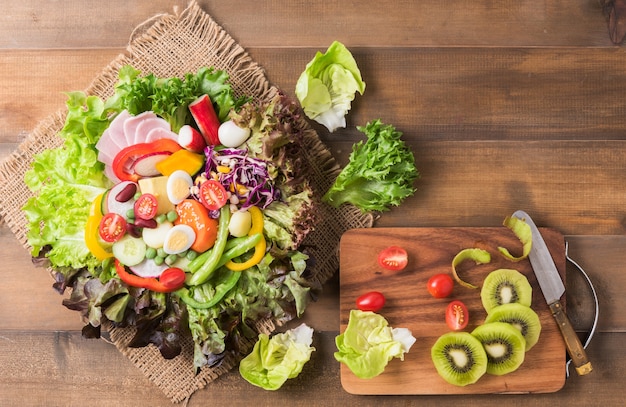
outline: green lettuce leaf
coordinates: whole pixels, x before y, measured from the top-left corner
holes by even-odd
[[[115,111],[127,110],[134,115],[147,111],[152,111],[166,120],[170,123],[172,131],[177,132],[184,124],[193,124],[193,119],[188,109],[188,105],[202,95],[208,94],[221,121],[225,121],[231,109],[245,102],[244,98],[235,99],[231,86],[228,82],[229,76],[225,71],[217,70],[211,67],[202,67],[195,73],[188,73],[182,78],[174,77],[160,78],[151,73],[141,77],[139,71],[131,66],[127,65],[120,69],[118,82],[115,87],[115,94],[107,100],[105,109]]]
[[[348,203],[357,207],[364,212],[389,210],[391,206],[398,206],[406,198],[414,194],[413,182],[419,177],[413,153],[401,139],[402,133],[396,130],[393,126],[384,124],[379,120],[368,123],[365,127],[358,127],[367,137],[366,142],[360,141],[354,145],[348,163],[340,173],[332,186],[323,197],[323,201],[335,207]]]
[[[346,127],[345,116],[351,107],[351,103],[354,99],[357,91],[362,95],[365,89],[365,83],[362,79],[360,71],[350,51],[340,42],[336,41],[331,44],[326,53],[317,52],[314,58],[308,64],[296,83],[295,93],[302,106],[306,116],[325,126],[331,132],[340,127]]]
[[[88,215],[90,204],[97,195],[104,192],[109,185],[109,180],[103,175],[103,164],[97,161],[97,152],[95,145],[101,134],[108,127],[108,122],[104,115],[104,103],[95,96],[87,96],[81,92],[68,93],[67,107],[68,113],[65,124],[59,135],[64,141],[63,145],[43,152],[35,156],[31,168],[25,173],[24,182],[36,195],[28,200],[23,209],[28,222],[28,243],[32,247],[31,254],[36,258],[45,247],[45,254],[55,268],[70,267],[76,269],[86,267],[91,270],[101,263],[91,255],[84,242],[84,228]]]
[[[365,312],[358,310],[351,310],[347,328],[343,333],[336,337],[336,344],[338,351],[333,354],[336,360],[347,365],[350,370],[358,377],[364,379],[372,378],[382,373],[390,360],[397,358],[403,360],[405,354],[416,340],[406,328],[398,328],[392,329],[385,318],[378,314],[371,312]]]
[[[310,357],[315,348],[311,346],[312,342],[313,329],[304,324],[283,333],[277,334],[271,338],[265,334],[260,334],[259,339],[251,353],[240,361],[239,369],[241,376],[250,383],[267,390],[278,390],[289,378],[294,378],[301,372],[303,367]]]

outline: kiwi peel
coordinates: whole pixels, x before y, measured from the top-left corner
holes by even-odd
[[[488,360],[486,351],[481,342],[474,336],[467,332],[449,332],[440,336],[431,349],[431,356],[435,367],[440,376],[449,383],[458,386],[466,386],[477,382],[487,371]]]
[[[532,299],[532,288],[526,276],[514,269],[500,269],[492,271],[488,274],[483,283],[481,290],[481,299],[483,306],[487,312],[499,305],[510,303],[519,303],[525,306],[530,307]]]
[[[502,375],[513,372],[519,368],[524,361],[526,342],[520,331],[508,323],[502,322],[492,322],[481,325],[474,329],[471,334],[479,340],[484,348],[487,355],[487,364],[486,373],[494,375]]]

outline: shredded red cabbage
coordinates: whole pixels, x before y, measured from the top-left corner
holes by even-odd
[[[264,209],[274,201],[280,199],[280,191],[275,186],[269,171],[270,162],[261,159],[250,157],[246,149],[226,149],[216,150],[213,146],[209,146],[204,150],[207,157],[205,171],[208,177],[216,177],[219,182],[238,199],[240,208],[244,209],[253,206]]]

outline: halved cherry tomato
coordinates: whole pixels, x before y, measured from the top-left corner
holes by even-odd
[[[454,300],[448,304],[446,311],[445,319],[447,324],[449,328],[455,331],[463,330],[468,324],[469,318],[468,310],[464,303],[458,300]]]
[[[214,219],[210,217],[206,208],[198,201],[191,199],[185,199],[175,207],[178,217],[174,224],[184,224],[190,226],[196,232],[196,237],[190,249],[200,253],[204,252],[213,246],[217,238],[218,224],[218,220]]]
[[[127,222],[121,215],[111,212],[103,216],[100,222],[99,227],[99,234],[102,239],[107,242],[112,243],[117,241],[123,237],[126,232],[126,228]]]
[[[377,291],[372,291],[364,294],[358,297],[356,301],[357,308],[362,311],[369,311],[376,312],[383,308],[385,304],[385,298],[383,294]]]
[[[200,196],[200,200],[205,207],[210,210],[217,210],[226,204],[228,199],[228,195],[226,190],[222,184],[217,181],[211,179],[203,182],[200,186],[199,194]]]
[[[390,246],[380,251],[378,257],[378,263],[382,268],[393,271],[399,271],[405,268],[408,262],[408,255],[405,249],[398,246]]]
[[[429,292],[433,297],[438,298],[443,298],[447,297],[451,294],[454,287],[454,282],[451,276],[444,273],[439,273],[441,274],[436,274],[430,277],[427,283],[427,288]]]
[[[144,193],[138,198],[134,204],[134,212],[136,217],[141,219],[148,220],[153,218],[156,216],[158,208],[158,202],[157,198],[153,195],[149,193]]]

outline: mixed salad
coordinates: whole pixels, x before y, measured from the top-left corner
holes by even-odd
[[[269,317],[282,323],[302,314],[315,287],[308,277],[310,258],[301,245],[313,225],[315,208],[313,190],[305,177],[307,164],[301,158],[300,108],[280,93],[272,101],[257,101],[247,97],[236,97],[225,72],[206,67],[182,77],[160,78],[125,65],[121,70],[112,96],[106,99],[77,92],[68,93],[66,122],[59,135],[64,144],[37,155],[24,180],[34,195],[23,208],[29,225],[28,240],[35,259],[53,270],[55,288],[62,293],[69,287],[72,292],[63,305],[81,313],[86,321],[83,336],[98,337],[105,322],[120,327],[134,326],[137,332],[130,344],[131,348],[155,344],[166,359],[180,354],[182,337],[192,336],[195,368],[219,364],[227,354],[239,352],[242,337],[257,337],[253,322]]]

